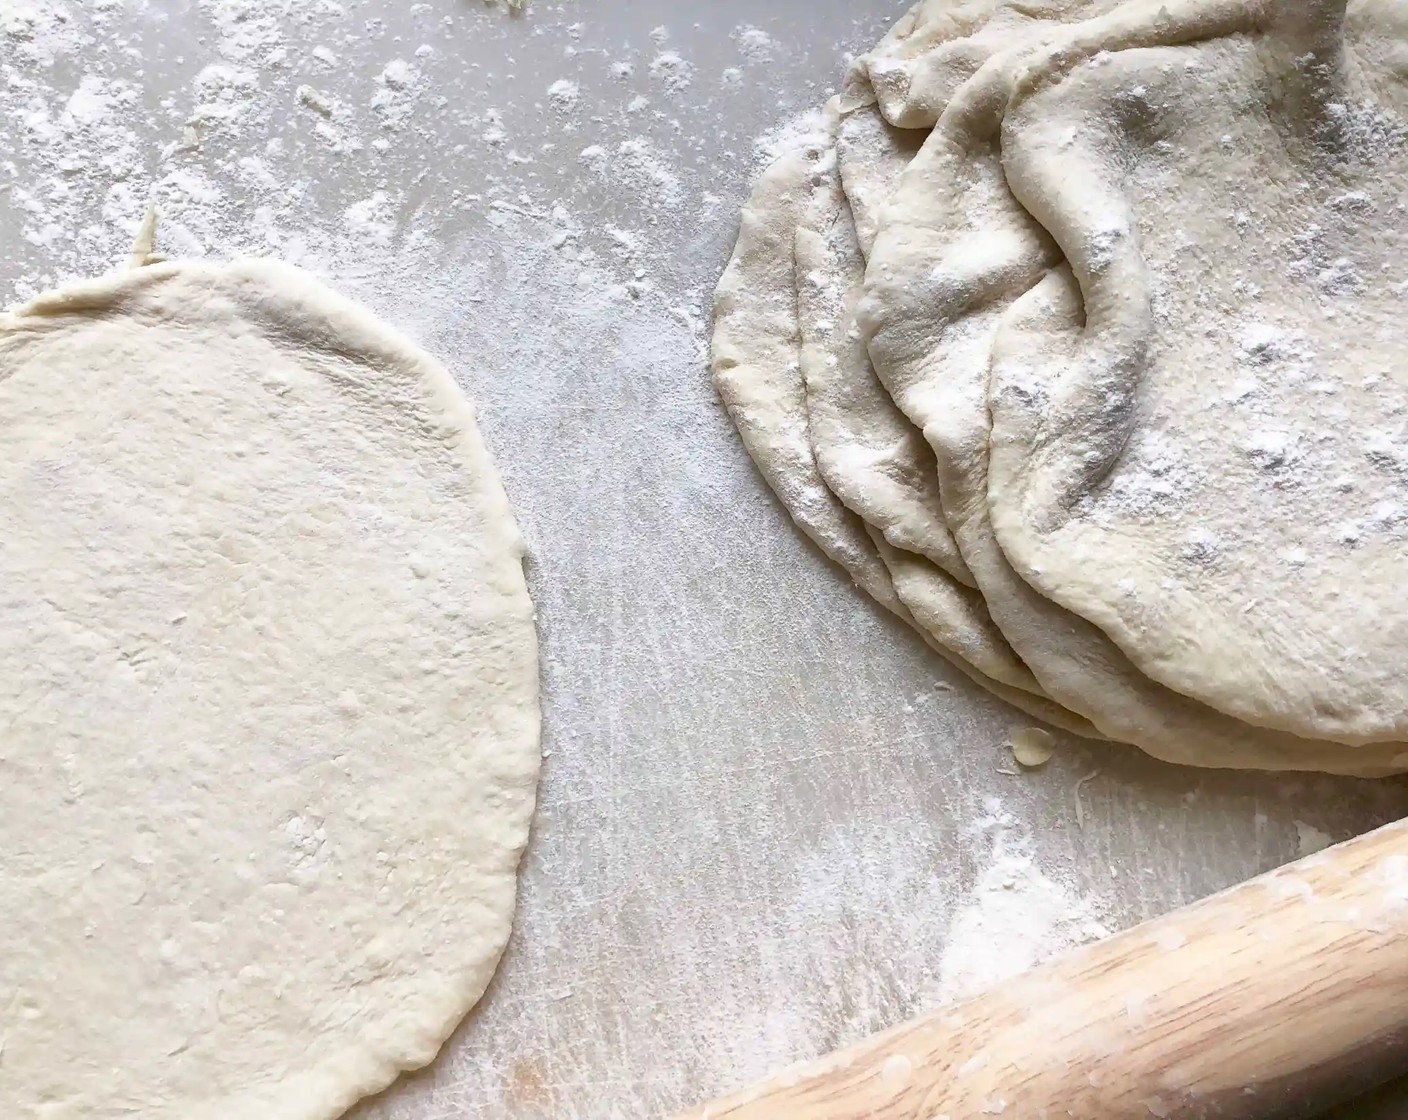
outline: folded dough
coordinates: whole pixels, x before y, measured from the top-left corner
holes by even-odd
[[[1408,311],[1408,83],[1387,44],[1402,44],[1408,20],[1403,4],[1359,3],[1323,3],[1286,6],[1271,19],[1246,7],[1243,21],[1183,46],[1119,51],[1088,63],[1019,99],[1006,115],[1002,144],[1007,177],[1017,198],[1057,240],[1080,286],[1086,318],[1026,334],[1032,377],[1006,377],[993,392],[992,514],[1000,542],[1024,578],[1046,596],[1100,626],[1147,677],[1252,725],[1357,745],[1408,739],[1408,682],[1400,671],[1408,630],[1399,602],[1408,573],[1408,434],[1402,414],[1404,314]]]
[[[1097,626],[1043,596],[1013,569],[985,518],[971,539],[980,543],[983,552],[973,554],[974,571],[980,575],[993,617],[1031,666],[1050,695],[1084,715],[1112,739],[1128,742],[1165,761],[1215,768],[1322,771],[1368,777],[1392,774],[1408,768],[1408,744],[1390,743],[1355,748],[1249,724],[1200,703],[1145,676]],[[992,376],[995,384],[1030,383],[1052,351],[1037,349],[1031,336],[1037,335],[1048,347],[1062,329],[1074,341],[1080,319],[1080,293],[1068,269],[1055,269],[1038,286],[1017,300],[1004,316],[994,342]]]
[[[1011,96],[1095,55],[1106,45],[1197,38],[1188,6],[1180,12],[1124,12],[1067,30],[1065,43],[1024,44],[993,60],[960,92],[906,174],[871,258],[861,319],[872,335],[871,354],[892,392],[935,445],[947,520],[999,626],[1050,694],[1113,737],[1131,741],[1164,758],[1215,765],[1321,769],[1380,774],[1402,768],[1401,748],[1390,741],[1371,750],[1349,751],[1313,738],[1259,731],[1146,679],[1099,630],[1051,602],[1021,580],[993,539],[987,506],[987,367],[996,332],[1014,305],[1059,257],[1059,249],[1010,194],[1003,171],[999,129]],[[1018,317],[1041,316],[1063,282],[1058,272],[1041,298]],[[1224,6],[1203,5],[1217,10],[1208,33],[1221,32],[1233,15]],[[1024,339],[1001,348],[1010,362],[1032,352]],[[1100,554],[1087,553],[1087,578],[1098,581],[1103,571]],[[1073,129],[1068,121],[1060,143],[1073,144]],[[1079,329],[1079,292],[1070,315]]]
[[[989,58],[1022,42],[1032,41],[1044,35],[1045,26],[1085,19],[1115,7],[1122,0],[920,0],[858,64],[873,88],[882,114],[892,125],[905,128],[932,128],[962,84],[975,75]]]
[[[839,119],[833,104],[764,172],[748,202],[733,255],[716,292],[712,367],[716,384],[755,464],[801,529],[882,604],[918,630],[929,646],[982,686],[1030,714],[1080,733],[1095,734],[1091,727],[1047,699],[990,677],[962,653],[974,638],[938,611],[961,606],[961,600],[938,602],[921,587],[916,593],[914,564],[926,565],[930,574],[939,570],[918,554],[902,553],[856,515],[824,483],[811,445],[794,255],[796,235],[821,170],[830,157]],[[897,591],[891,570],[899,573],[925,620],[921,624]],[[808,361],[818,355],[809,348]]]
[[[953,579],[972,583],[942,516],[932,451],[877,381],[855,320],[855,306],[861,294],[865,265],[862,244],[843,185],[838,152],[833,148],[817,162],[795,236],[795,278],[801,344],[800,358],[811,441],[820,473],[833,493],[862,518],[880,530],[894,547],[920,554]],[[868,159],[851,158],[846,167],[853,191],[874,209],[880,206],[886,178],[897,178],[905,153],[897,142],[889,148],[868,147]]]
[[[796,241],[798,301],[809,429],[819,471],[831,490],[892,546],[881,553],[898,596],[926,636],[992,681],[1045,698],[1042,689],[993,623],[943,519],[933,454],[917,429],[901,413],[874,374],[854,317],[864,275],[863,226],[852,221],[850,198],[861,200],[855,208],[864,216],[880,213],[905,163],[908,145],[867,106],[842,116],[837,158],[818,161],[811,201],[802,218]],[[1044,702],[1061,726],[1090,736],[1097,733],[1089,723]]]
[[[711,370],[716,387],[756,466],[798,526],[861,587],[887,608],[909,618],[863,524],[824,484],[810,442],[801,360],[794,249],[796,231],[810,200],[813,174],[819,161],[830,153],[835,138],[835,112],[818,113],[763,173],[743,209],[739,237],[714,296]]]
[[[1365,0],[1349,8],[1347,49],[1336,4],[1226,0],[954,4],[920,3],[848,73],[833,126],[835,162],[820,149],[794,244],[803,389],[813,464],[831,493],[866,523],[904,617],[992,683],[1057,707],[1065,726],[1083,722],[1165,758],[1208,765],[1386,773],[1407,767],[1408,687],[1392,682],[1393,653],[1408,643],[1392,624],[1356,645],[1360,618],[1390,612],[1398,512],[1396,406],[1388,399],[1390,327],[1406,283],[1395,278],[1403,189],[1401,89],[1408,66],[1404,5]],[[1257,220],[1238,209],[1239,194],[1257,201],[1285,251],[1277,263],[1266,238],[1225,253],[1205,233]],[[1310,579],[1299,504],[1310,497],[1322,538],[1338,530],[1347,554],[1325,560],[1332,579]],[[1356,451],[1382,474],[1352,525],[1333,520]],[[1314,461],[1296,420],[1316,419],[1315,452],[1329,464],[1309,482],[1291,480],[1287,467]],[[1302,298],[1270,296],[1280,265],[1300,279]],[[1346,313],[1329,304],[1373,285],[1373,304]],[[1246,367],[1275,382],[1265,400],[1244,393]],[[1267,541],[1285,553],[1287,571],[1264,579]],[[919,148],[896,125],[935,126]],[[1221,425],[1215,414],[1237,407],[1245,419]],[[1245,488],[1269,477],[1259,497],[1243,500]],[[1201,434],[1192,449],[1177,447],[1185,431]],[[1261,584],[1275,588],[1276,603],[1258,601]],[[1313,346],[1317,315],[1331,323]],[[1249,324],[1249,308],[1275,313]],[[854,277],[867,257],[859,301]],[[1314,376],[1313,359],[1336,376]]]

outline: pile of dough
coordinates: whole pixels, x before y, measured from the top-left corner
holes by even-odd
[[[58,1120],[324,1120],[430,1058],[487,985],[510,932],[517,862],[527,839],[540,757],[536,638],[517,528],[465,401],[444,368],[299,270],[252,260],[231,265],[147,264],[46,295],[0,317],[0,833],[5,862],[0,881],[0,1115]]]
[[[969,674],[1024,710],[1073,731],[1128,742],[1165,759],[1200,765],[1380,775],[1408,770],[1408,622],[1395,601],[1408,576],[1408,318],[1408,7],[1399,0],[981,0],[922,0],[853,68],[807,134],[762,175],[716,297],[713,375],[749,451],[800,527],[863,586]]]

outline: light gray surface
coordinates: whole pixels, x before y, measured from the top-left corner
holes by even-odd
[[[752,470],[711,391],[699,346],[708,293],[728,254],[761,134],[822,98],[839,75],[842,51],[872,43],[901,9],[893,0],[534,3],[522,18],[476,0],[292,5],[269,0],[66,6],[89,45],[43,57],[40,34],[0,6],[0,183],[0,294],[9,296],[119,258],[150,192],[161,199],[168,252],[277,252],[317,267],[438,353],[470,392],[528,538],[543,641],[547,756],[540,814],[523,873],[518,927],[496,983],[435,1065],[354,1111],[359,1120],[486,1116],[633,1117],[664,1113],[911,1015],[941,997],[950,926],[991,857],[994,832],[1034,849],[1040,867],[1120,928],[1293,858],[1306,824],[1340,839],[1408,811],[1403,784],[1180,771],[1111,747],[1069,750],[1037,776],[999,773],[1004,735],[1027,721],[975,691],[805,545]],[[39,99],[57,110],[89,74],[134,90],[117,115],[132,138],[39,135],[23,114]],[[412,59],[419,75],[408,89],[375,78],[392,58]],[[559,78],[580,84],[576,108],[553,107],[547,88]],[[303,83],[339,103],[330,121],[297,97]],[[366,199],[390,221],[362,230],[346,211]],[[253,86],[204,72],[211,63],[256,76]],[[671,49],[692,69],[684,86],[676,66],[649,64]],[[55,153],[107,153],[61,169]],[[564,229],[583,263],[551,247]],[[25,0],[46,19],[64,4]],[[763,29],[773,46],[740,34],[745,24]],[[46,207],[59,233],[36,234]],[[605,149],[608,172],[581,152]]]

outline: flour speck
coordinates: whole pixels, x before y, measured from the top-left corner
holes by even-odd
[[[547,92],[549,100],[553,107],[562,112],[569,112],[577,106],[579,98],[579,87],[577,83],[566,79],[559,79],[550,85]]]

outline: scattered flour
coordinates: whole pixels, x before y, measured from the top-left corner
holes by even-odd
[[[649,68],[652,76],[662,83],[666,90],[672,93],[678,93],[688,88],[692,84],[693,66],[684,60],[678,52],[671,50],[659,52],[652,60]]]
[[[570,111],[577,106],[579,99],[579,87],[577,83],[566,79],[559,79],[550,85],[547,92],[549,100],[554,108],[564,112]]]
[[[18,63],[41,67],[51,66],[57,57],[70,55],[92,40],[69,14],[67,5],[56,0],[8,0],[0,9],[0,60],[8,56]]]
[[[750,170],[738,162],[686,180],[677,117],[666,118],[654,103],[689,86],[695,69],[662,26],[651,31],[646,81],[637,80],[634,48],[614,58],[583,50],[571,56],[614,80],[605,99],[596,94],[590,125],[575,118],[584,100],[578,74],[550,82],[546,102],[562,118],[557,135],[532,141],[520,104],[485,104],[486,97],[449,99],[446,83],[464,76],[435,35],[452,44],[467,33],[455,16],[433,17],[431,4],[414,5],[425,34],[386,51],[382,19],[357,20],[336,0],[204,0],[169,16],[166,33],[204,46],[164,65],[155,107],[134,64],[150,25],[141,5],[15,0],[0,6],[0,175],[9,187],[0,200],[33,255],[16,261],[0,297],[19,297],[121,260],[150,203],[159,206],[161,250],[169,254],[279,253],[318,268],[319,260],[348,259],[446,224],[446,215],[417,211],[430,186],[450,178],[458,224],[487,219],[504,204],[532,214],[597,205],[603,181],[631,205],[613,224],[634,234],[636,249],[627,262],[603,233],[607,223],[590,223],[577,244],[627,268],[613,283],[634,300],[651,287],[654,270],[675,267],[659,237],[644,236],[667,214],[695,213],[719,223],[717,177],[740,182]],[[552,179],[540,169],[564,134],[588,133],[579,160],[592,174]],[[772,40],[756,28],[737,28],[740,50],[760,57]],[[586,24],[567,28],[576,52]],[[486,71],[486,89],[500,88]]]
[[[753,146],[753,163],[756,171],[774,160],[783,152],[792,150],[809,142],[824,143],[827,132],[825,116],[818,110],[812,109],[783,120],[755,139]]]
[[[200,0],[199,8],[217,31],[216,52],[229,61],[239,63],[270,63],[279,61],[276,52],[284,46],[283,29],[286,25],[286,17],[295,9],[292,0]]]
[[[617,149],[617,159],[610,165],[608,172],[612,177],[622,179],[642,192],[642,199],[651,207],[676,207],[681,203],[683,195],[679,178],[667,163],[648,141],[638,138],[622,142]]]
[[[990,801],[977,830],[988,850],[974,884],[954,909],[939,966],[940,991],[945,998],[962,998],[1020,973],[1076,945],[1108,936],[1110,931],[1100,919],[1100,906],[1077,892],[1075,888],[1040,869],[1033,839],[997,801]]]
[[[389,61],[375,79],[377,88],[372,95],[370,105],[384,127],[395,128],[405,124],[415,108],[424,86],[424,81],[420,70],[404,60],[399,58]]]
[[[760,947],[760,966],[779,976],[781,985],[800,994],[797,1001],[769,1008],[729,1007],[745,1037],[802,1034],[808,1022],[841,1022],[844,1028],[831,1045],[842,1045],[894,1024],[896,1000],[910,1016],[972,995],[1076,946],[1108,935],[1101,902],[1084,895],[1040,852],[1031,832],[996,798],[985,799],[966,835],[976,856],[971,861],[952,851],[936,850],[927,825],[900,816],[882,828],[829,825],[794,869],[795,891],[780,904],[784,925],[819,932],[794,944]],[[819,989],[805,978],[838,957],[867,962],[837,988]],[[738,1079],[768,1072],[764,1062]]]
[[[369,245],[385,248],[391,246],[395,238],[396,211],[387,192],[379,189],[370,196],[351,205],[344,211],[344,226],[353,238]]]
[[[1175,437],[1162,433],[1151,426],[1138,430],[1127,447],[1118,469],[1102,486],[1083,496],[1077,507],[1083,515],[1092,516],[1103,524],[1105,519],[1122,512],[1173,519],[1182,516],[1186,502],[1202,478],[1202,472],[1186,447]]]
[[[760,62],[772,61],[777,44],[766,32],[759,28],[749,25],[742,25],[734,29],[732,36],[741,54],[751,61]]]

